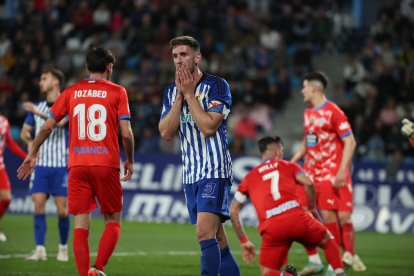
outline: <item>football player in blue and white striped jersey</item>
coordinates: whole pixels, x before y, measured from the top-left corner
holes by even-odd
[[[229,218],[229,196],[232,183],[232,164],[227,142],[226,125],[232,102],[229,84],[222,78],[205,73],[200,70],[199,65],[202,58],[199,42],[192,37],[187,36],[175,37],[170,42],[175,69],[175,81],[165,86],[163,93],[163,107],[159,124],[160,135],[165,139],[170,141],[178,132],[182,151],[184,189],[191,222],[196,225],[196,232],[202,253],[200,264],[201,275],[240,275],[239,267],[230,252],[225,231],[222,223]]]
[[[35,252],[26,259],[34,261],[46,260],[47,258],[45,247],[46,226],[45,207],[48,196],[53,195],[57,210],[60,240],[59,249],[57,257],[58,261],[68,261],[67,243],[69,230],[69,218],[67,212],[67,171],[68,149],[68,129],[65,125],[67,121],[66,119],[60,122],[58,126],[52,133],[42,146],[39,153],[34,173],[31,179],[29,192],[32,196],[34,204],[34,232],[36,247]],[[23,104],[28,113],[21,131],[21,138],[28,145],[29,151],[33,142],[32,129],[37,134],[47,118],[50,108],[60,95],[64,76],[60,70],[51,68],[43,71],[39,83],[40,91],[46,95],[46,99],[35,104],[28,102]]]

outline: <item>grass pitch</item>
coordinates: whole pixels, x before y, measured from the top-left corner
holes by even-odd
[[[121,237],[117,247],[105,270],[108,276],[119,275],[156,276],[190,276],[199,275],[199,259],[200,253],[198,244],[195,239],[195,227],[190,225],[144,223],[124,221],[122,224]],[[58,243],[57,218],[50,215],[47,220],[48,226],[46,244],[48,258],[47,262],[30,262],[23,259],[34,249],[33,226],[32,216],[7,214],[0,222],[0,226],[8,237],[8,241],[0,244],[0,275],[77,275],[71,246],[72,238],[72,230],[70,234],[70,261],[66,263],[58,262],[56,258]],[[394,275],[405,276],[414,275],[414,235],[407,234],[399,235],[362,232],[357,234],[357,252],[368,267],[368,271],[362,272],[347,271],[347,275],[354,276],[371,276]],[[241,268],[242,276],[248,276],[259,275],[259,265],[246,265],[241,258],[239,244],[231,227],[226,228],[228,234],[231,248]],[[99,238],[104,226],[103,219],[93,219],[89,239],[91,254],[91,263],[95,260]],[[293,264],[299,269],[306,263],[307,259],[303,249],[299,244],[294,244],[289,255],[289,263]],[[257,250],[260,245],[260,238],[255,228],[250,227],[246,229],[250,238],[255,243]]]

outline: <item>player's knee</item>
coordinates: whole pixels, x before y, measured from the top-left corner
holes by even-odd
[[[59,210],[57,211],[57,215],[59,218],[63,218],[67,217],[67,212],[64,208],[64,210]]]
[[[338,214],[338,218],[341,225],[348,223],[352,223],[351,217],[351,213],[349,212],[341,212]]]
[[[319,245],[320,247],[324,247],[324,246],[328,240],[333,239],[334,239],[334,236],[330,233],[331,232],[327,230],[326,233],[325,237],[322,240]]]
[[[203,227],[205,228],[197,228],[196,233],[196,237],[199,242],[203,240],[211,239],[212,238],[216,238],[216,234],[214,230],[212,229],[207,228]]]

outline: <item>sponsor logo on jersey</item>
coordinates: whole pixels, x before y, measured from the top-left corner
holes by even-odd
[[[76,146],[74,149],[74,154],[108,154],[108,151],[106,147],[99,146],[91,147],[93,146],[89,147],[82,146],[78,147]]]
[[[182,112],[180,115],[181,122],[186,123],[190,122],[194,122],[193,116],[190,113],[186,114]]]
[[[318,136],[314,133],[308,133],[306,136],[306,143],[308,147],[312,147],[316,145],[318,142]]]

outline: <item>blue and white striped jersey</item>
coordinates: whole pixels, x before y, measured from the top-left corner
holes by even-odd
[[[188,104],[184,100],[181,110],[179,135],[182,153],[183,171],[183,184],[189,184],[194,183],[201,179],[220,178],[226,178],[233,179],[232,172],[232,164],[227,141],[227,119],[232,103],[231,95],[229,85],[224,79],[208,74],[204,74],[197,85],[195,91],[195,95],[205,111],[217,112],[217,109],[211,109],[211,105],[221,105],[221,111],[225,116],[223,121],[214,136],[205,138],[195,123],[190,111]],[[170,110],[177,96],[177,90],[174,82],[165,86],[163,93],[163,106],[161,118],[164,118]]]
[[[56,127],[48,138],[40,148],[39,154],[36,165],[46,167],[67,167],[68,149],[68,127],[67,126],[60,128]],[[35,115],[31,111],[27,115],[24,123],[35,127],[35,136],[40,130],[40,129],[45,122],[46,121],[39,116]],[[50,107],[46,101],[41,101],[36,103],[36,107],[43,113],[48,114]]]

